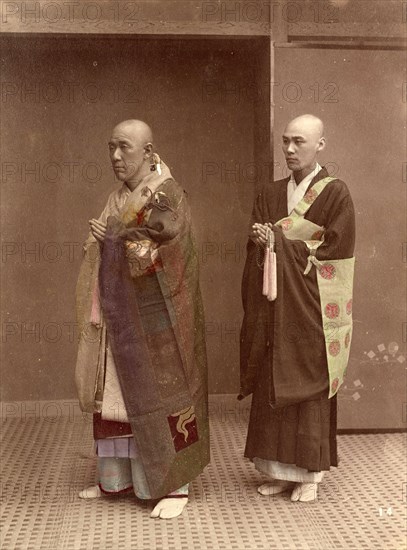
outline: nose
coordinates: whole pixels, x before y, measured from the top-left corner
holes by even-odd
[[[295,151],[294,148],[294,144],[291,142],[290,142],[287,147],[286,149],[287,153],[292,153],[292,155]]]
[[[120,148],[118,147],[116,147],[111,153],[112,160],[120,160],[121,157],[120,152]]]

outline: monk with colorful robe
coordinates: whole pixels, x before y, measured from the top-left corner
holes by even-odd
[[[244,316],[241,332],[241,398],[253,393],[245,456],[252,460],[256,468],[270,479],[257,490],[263,495],[273,495],[290,490],[292,501],[315,501],[323,472],[338,464],[336,439],[337,417],[337,393],[344,380],[352,335],[352,293],[354,264],[355,220],[353,203],[346,183],[332,176],[317,163],[317,155],[326,147],[322,121],[311,115],[304,115],[291,120],[283,134],[283,149],[288,167],[292,172],[290,177],[265,186],[255,201],[252,222],[252,233],[247,246],[247,255],[242,284]]]
[[[141,499],[161,499],[151,513],[151,517],[172,518],[181,514],[188,500],[188,483],[201,473],[209,461],[209,435],[207,397],[207,368],[203,312],[198,279],[198,261],[191,228],[191,219],[186,194],[172,176],[169,169],[154,150],[151,130],[143,121],[129,120],[115,126],[109,144],[110,156],[115,175],[123,184],[111,194],[100,217],[90,220],[90,235],[85,244],[85,255],[77,285],[77,305],[80,336],[76,374],[76,381],[82,410],[94,414],[94,435],[98,460],[99,484],[81,491],[80,498],[94,498],[102,495],[133,491]]]

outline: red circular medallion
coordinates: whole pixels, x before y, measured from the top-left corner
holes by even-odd
[[[350,315],[352,314],[352,310],[353,300],[351,299],[347,302],[346,307],[346,312],[349,316]]]
[[[336,356],[339,354],[340,350],[340,344],[339,340],[333,340],[329,345],[328,349],[331,356]]]
[[[332,303],[328,303],[325,307],[325,314],[329,319],[333,319],[339,316],[340,310],[339,305],[334,302],[330,302]]]
[[[304,200],[307,204],[311,204],[314,202],[318,195],[316,191],[314,189],[310,189],[304,196]]]
[[[335,267],[331,264],[325,264],[321,267],[320,271],[320,275],[325,279],[331,280],[332,279],[336,276],[336,271]]]
[[[293,220],[290,218],[286,218],[281,222],[281,226],[283,231],[287,231],[291,228],[293,224]]]

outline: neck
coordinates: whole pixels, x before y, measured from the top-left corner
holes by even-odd
[[[293,174],[295,181],[297,185],[306,177],[314,171],[316,167],[316,162],[312,167],[308,167],[298,171],[293,172]]]

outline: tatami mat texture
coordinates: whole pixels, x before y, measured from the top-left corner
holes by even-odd
[[[190,501],[181,518],[170,520],[150,519],[151,503],[138,501],[134,496],[108,497],[85,502],[76,496],[79,490],[94,483],[96,478],[96,460],[93,453],[92,426],[90,418],[77,414],[29,415],[3,418],[1,450],[1,548],[5,550],[160,549],[180,549],[249,550],[254,549],[303,550],[308,549],[403,550],[407,548],[406,539],[406,435],[400,434],[340,435],[339,440],[340,466],[327,474],[320,489],[318,501],[313,503],[291,503],[289,493],[273,497],[262,497],[255,489],[264,479],[243,456],[248,417],[247,404],[237,403],[233,398],[211,398],[211,463],[202,475],[192,483]]]

